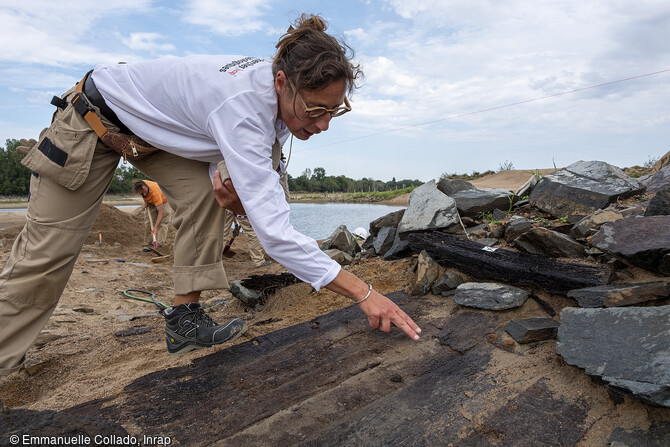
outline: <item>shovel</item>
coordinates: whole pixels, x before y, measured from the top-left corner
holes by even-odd
[[[154,253],[159,257],[163,257],[165,258],[169,256],[170,255],[165,255],[156,249],[150,246],[147,247],[147,248]]]
[[[149,220],[151,228],[152,235],[153,241],[154,250],[158,249],[157,248],[157,242],[156,235],[152,232],[154,231],[154,227],[152,217],[148,207],[147,206],[146,210]]]

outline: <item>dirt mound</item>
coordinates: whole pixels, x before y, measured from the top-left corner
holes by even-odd
[[[111,244],[116,243],[123,245],[135,246],[143,244],[143,232],[144,224],[142,215],[135,213],[127,213],[107,204],[103,204],[89,235],[84,244],[91,244],[99,242],[101,236],[103,242]],[[0,238],[11,245],[23,228],[23,222],[19,225],[14,225],[0,231]]]
[[[103,204],[98,215],[85,244],[91,244],[99,241],[100,234],[103,242],[110,243],[118,243],[124,245],[141,245],[143,241],[143,230],[144,226],[143,219],[133,214],[127,213],[109,205]]]
[[[555,171],[555,169],[540,169],[536,170],[506,170],[493,174],[485,176],[469,182],[479,189],[492,188],[500,188],[510,190],[515,192],[529,180],[534,175],[539,172],[541,175],[545,175]]]
[[[23,224],[19,226],[13,226],[9,228],[4,229],[0,231],[0,243],[3,239],[5,241],[1,243],[11,245],[23,228]]]

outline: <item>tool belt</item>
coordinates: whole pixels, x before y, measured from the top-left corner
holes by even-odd
[[[128,129],[118,118],[114,112],[109,108],[90,77],[91,69],[77,85],[71,102],[75,110],[82,116],[95,132],[104,144],[123,156],[124,160],[131,159],[141,159],[159,150],[132,133]],[[121,130],[120,132],[112,131],[106,128],[91,105],[98,107],[102,115]]]

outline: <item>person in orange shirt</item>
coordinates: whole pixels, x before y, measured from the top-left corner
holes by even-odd
[[[165,244],[167,238],[168,228],[172,215],[172,211],[165,196],[156,182],[145,180],[139,180],[134,183],[134,191],[143,197],[144,201],[144,206],[151,215],[154,225],[151,229],[151,223],[146,212],[144,217],[145,227],[145,232],[144,245],[152,245],[154,235],[159,245]]]

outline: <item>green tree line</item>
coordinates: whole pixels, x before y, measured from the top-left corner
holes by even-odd
[[[24,196],[28,194],[30,179],[30,171],[19,163],[24,156],[15,150],[20,141],[13,139],[7,139],[5,147],[0,148],[0,195],[13,196]]]
[[[0,147],[0,196],[28,196],[29,190],[31,172],[20,163],[23,156],[16,149],[19,145],[19,141],[15,139],[7,139],[4,147]],[[147,179],[149,178],[131,165],[127,164],[121,164],[116,170],[108,192],[114,194],[131,193],[133,182],[137,179]]]
[[[337,176],[329,176],[323,167],[317,167],[312,170],[307,169],[298,177],[288,176],[289,190],[297,192],[380,192],[419,186],[424,182],[406,179],[397,181],[394,177],[391,181],[385,182],[368,178],[357,180],[352,179],[343,175]],[[29,189],[31,172],[20,163],[23,156],[16,149],[20,142],[15,139],[7,139],[5,147],[0,148],[0,196],[25,196],[29,195]],[[133,182],[137,179],[149,179],[130,164],[121,164],[117,168],[108,192],[112,194],[120,194],[131,193]]]
[[[293,192],[344,192],[348,193],[363,192],[380,192],[419,186],[424,183],[418,180],[412,180],[406,179],[397,181],[394,177],[391,181],[385,182],[368,178],[364,178],[357,180],[352,179],[343,175],[337,176],[327,176],[324,167],[317,167],[312,170],[306,168],[301,175],[297,177],[292,177],[289,173],[288,178],[289,190]]]

